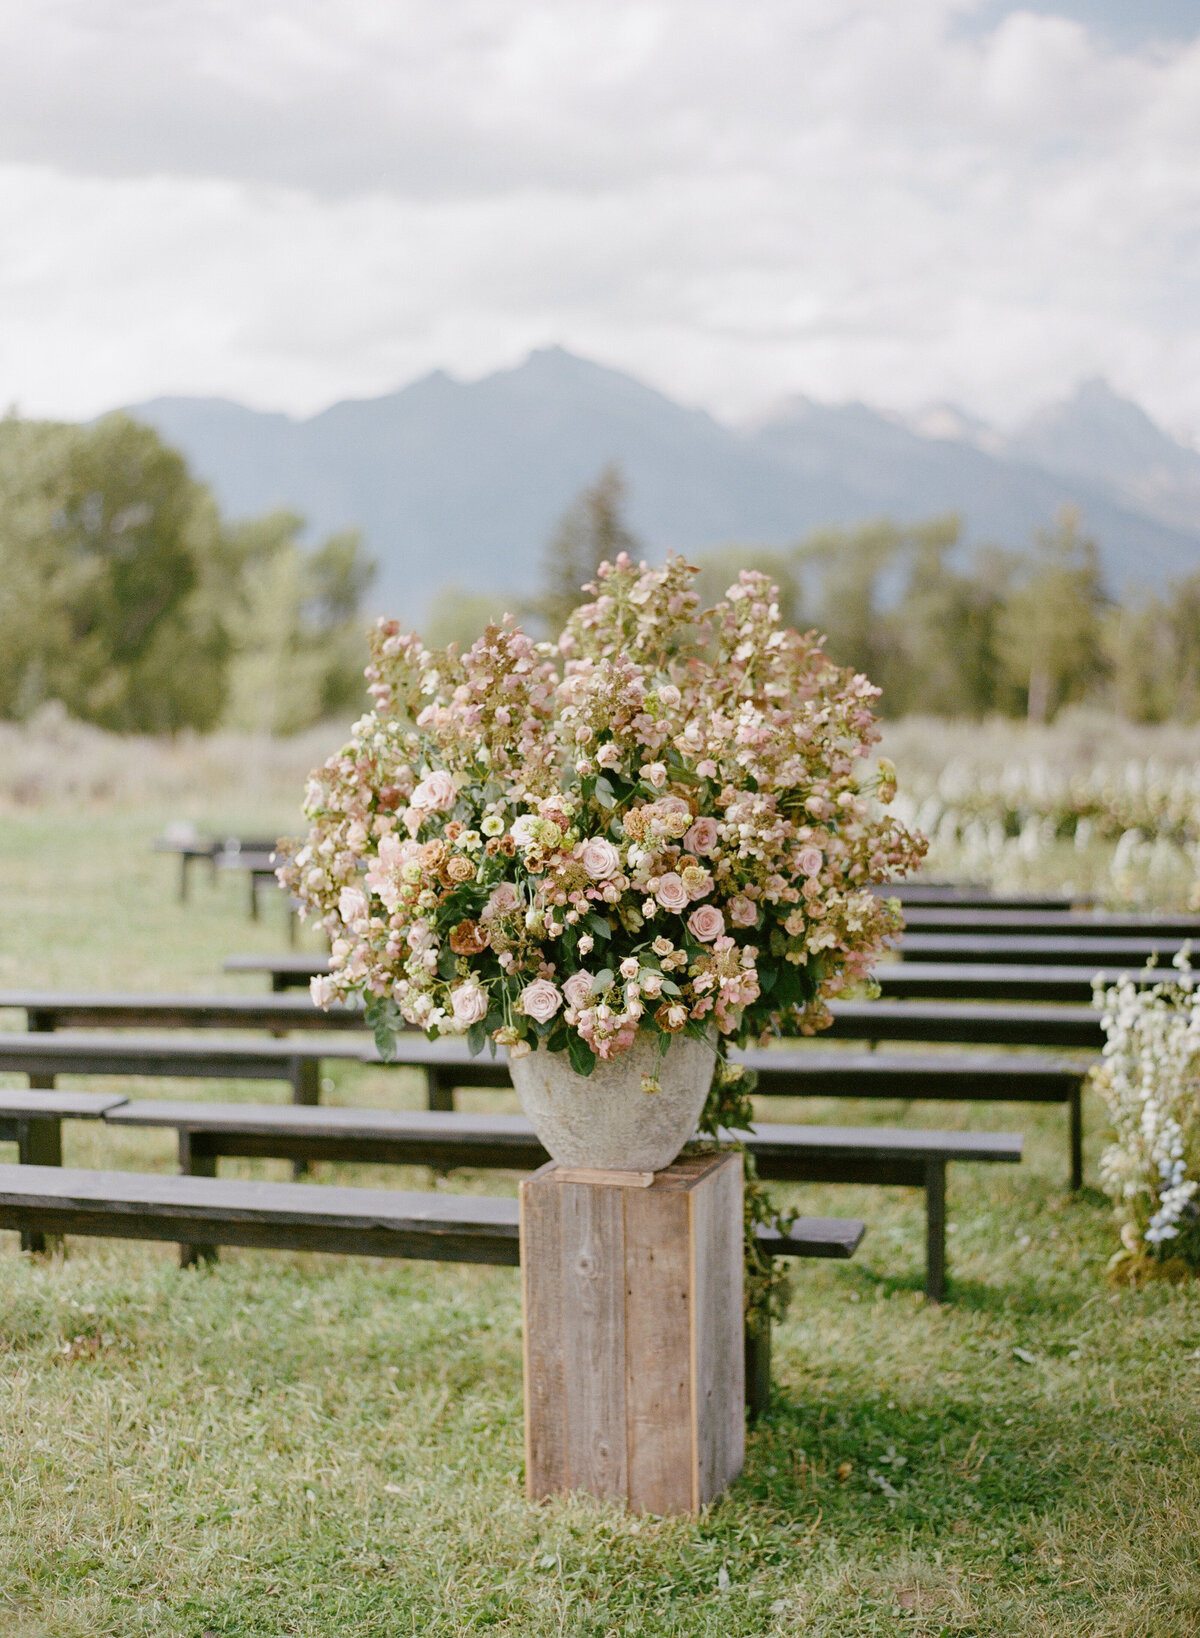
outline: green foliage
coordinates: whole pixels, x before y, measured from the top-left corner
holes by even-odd
[[[325,717],[353,712],[362,698],[366,648],[359,608],[375,569],[363,555],[359,537],[353,532],[335,535],[315,550],[307,551],[298,543],[303,520],[291,512],[279,511],[229,528],[227,541],[233,575],[223,609],[232,644],[227,722],[235,728],[274,734],[291,734]]]
[[[12,415],[0,422],[0,717],[24,719],[46,701],[60,700],[74,716],[120,733],[154,733],[212,729],[224,722],[284,733],[350,708],[359,699],[364,652],[358,611],[372,572],[354,535],[335,536],[313,552],[299,546],[300,520],[284,513],[230,528],[223,525],[210,492],[190,475],[183,457],[130,417],[115,413],[90,426],[21,421]]]
[[[545,550],[542,594],[529,611],[541,616],[551,637],[557,637],[573,611],[584,599],[580,588],[592,580],[601,561],[614,561],[622,551],[636,559],[645,549],[624,522],[625,485],[617,466],[609,463],[594,482],[583,491],[567,511]]]
[[[1108,668],[1102,641],[1102,616],[1106,603],[1095,542],[1082,535],[1078,513],[1067,509],[1052,530],[1038,531],[1036,555],[1022,566],[1024,570],[998,616],[996,649],[1009,680],[1024,696],[1027,714],[1033,722],[1049,720],[1065,705],[1082,700],[1104,680]]]
[[[212,601],[210,568],[221,553],[219,517],[208,493],[191,479],[182,457],[162,444],[153,432],[122,415],[112,415],[89,428],[5,419],[0,427],[0,713],[24,716],[48,699],[60,699],[75,715],[107,728],[131,733],[216,725],[224,703],[223,668],[229,646]]]

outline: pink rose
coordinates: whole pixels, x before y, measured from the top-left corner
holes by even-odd
[[[524,988],[519,999],[520,1009],[537,1023],[546,1023],[556,1014],[562,1002],[562,997],[557,987],[546,979],[536,979]]]
[[[567,1002],[573,1009],[581,1009],[587,1006],[592,994],[593,976],[585,970],[581,969],[570,976],[563,985],[563,992]]]
[[[814,877],[819,874],[823,866],[823,857],[819,848],[814,845],[810,845],[803,848],[798,855],[797,864],[800,871],[808,877]]]
[[[664,764],[660,762],[655,762],[644,766],[641,770],[642,778],[648,782],[654,789],[660,790],[665,786],[667,778],[667,770]]]
[[[623,759],[623,754],[619,746],[612,742],[607,742],[596,752],[596,761],[602,768],[613,770],[619,767]]]
[[[511,828],[511,833],[516,844],[524,849],[530,847],[536,839],[536,828],[539,823],[539,816],[531,814],[523,814],[516,819]]]
[[[719,770],[716,762],[711,759],[706,758],[697,763],[696,768],[697,775],[702,778],[717,779]]]
[[[660,877],[656,893],[656,897],[660,905],[669,911],[682,911],[690,901],[686,887],[681,877],[676,872],[669,872]]]
[[[620,867],[620,857],[617,847],[611,842],[602,838],[594,838],[583,843],[579,853],[580,860],[589,877],[595,880],[605,880],[615,875]]]
[[[483,919],[494,919],[511,913],[519,908],[520,898],[515,885],[507,881],[502,881],[492,891],[482,913]]]
[[[347,885],[340,893],[338,903],[338,912],[343,922],[348,926],[367,919],[369,912],[368,902],[365,894],[361,888]]]
[[[436,770],[415,786],[411,799],[411,807],[423,812],[445,811],[453,808],[457,799],[457,791],[452,775],[446,770]]]
[[[695,910],[688,919],[687,925],[689,930],[697,940],[703,943],[711,943],[725,932],[725,922],[721,911],[712,905],[702,905]]]
[[[451,993],[452,1010],[455,1021],[467,1027],[483,1021],[487,1014],[489,1003],[487,992],[475,983],[464,983],[456,987]]]
[[[683,838],[684,846],[689,852],[701,856],[710,855],[716,847],[719,835],[717,821],[710,817],[699,817],[692,825]]]
[[[731,923],[736,927],[748,927],[755,924],[757,917],[757,912],[754,903],[743,895],[739,894],[729,901],[728,908]]]

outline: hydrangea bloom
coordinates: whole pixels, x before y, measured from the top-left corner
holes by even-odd
[[[774,589],[762,574],[744,573],[717,607],[701,614],[691,585],[696,571],[679,557],[656,569],[621,558],[605,566],[556,644],[537,643],[509,622],[491,627],[466,653],[429,651],[390,620],[377,624],[367,676],[375,708],[355,725],[348,745],[311,776],[305,805],[312,831],[290,849],[280,879],[331,935],[332,976],[313,990],[318,1003],[360,992],[383,1031],[402,1018],[435,1034],[461,1032],[526,1051],[540,1039],[586,1071],[631,1046],[638,1031],[711,1033],[737,1043],[783,1031],[813,1032],[828,1021],[827,1000],[865,975],[899,925],[898,911],[871,889],[916,864],[925,845],[880,805],[895,792],[872,787],[864,761],[877,736],[872,710],[878,692],[865,678],[831,664],[814,636],[782,628]]]

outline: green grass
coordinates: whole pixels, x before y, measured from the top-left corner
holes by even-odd
[[[535,1508],[522,1499],[520,1296],[514,1272],[231,1251],[211,1271],[178,1271],[171,1248],[74,1239],[65,1261],[22,1258],[13,1235],[0,1235],[0,1633],[12,1638],[250,1635],[562,1634],[1061,1635],[1172,1637],[1200,1631],[1200,1293],[1194,1286],[1111,1293],[1102,1279],[1112,1233],[1101,1197],[1067,1198],[1061,1111],[822,1104],[821,1118],[977,1124],[1026,1132],[1027,1165],[951,1171],[951,1302],[938,1312],[922,1302],[919,1198],[904,1190],[806,1189],[793,1197],[808,1210],[864,1215],[871,1231],[851,1265],[799,1265],[791,1316],[776,1334],[773,1414],[751,1436],[745,1477],[698,1521],[639,1520],[580,1498]],[[234,881],[176,904],[172,862],[147,853],[160,815],[38,813],[0,821],[0,984],[207,990],[257,987],[218,975],[223,953],[282,943],[280,908],[252,929]],[[169,1140],[78,1125],[69,1131],[68,1162],[169,1168]],[[415,1103],[420,1088],[403,1072],[338,1069],[326,1093],[335,1102]],[[283,1088],[164,1082],[155,1095],[278,1097]],[[514,1179],[477,1174],[441,1186],[512,1191]],[[429,1173],[371,1173],[371,1180],[430,1187]]]

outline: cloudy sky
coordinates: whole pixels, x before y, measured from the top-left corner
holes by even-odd
[[[793,393],[910,408],[945,399],[1002,422],[1101,373],[1177,432],[1200,436],[1200,5],[1190,0],[559,0],[0,0],[0,398],[27,413],[79,416],[163,393],[213,394],[304,415],[340,397],[380,394],[437,367],[473,378],[556,341],[731,419],[755,417]]]

